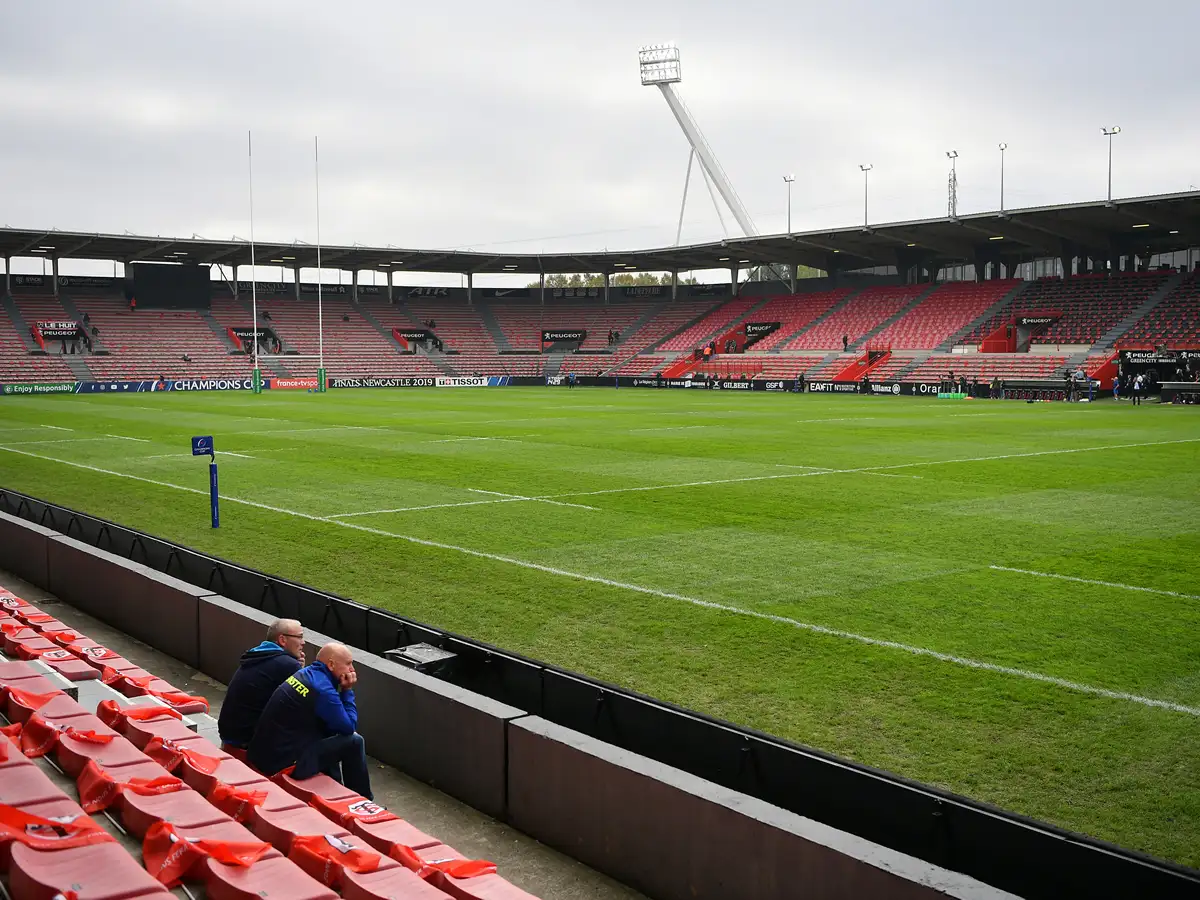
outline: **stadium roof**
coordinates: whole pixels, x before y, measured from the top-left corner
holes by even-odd
[[[971,214],[961,216],[797,233],[730,238],[725,241],[644,250],[540,254],[422,250],[352,246],[322,246],[322,267],[332,269],[456,273],[603,273],[716,269],[767,264],[801,264],[829,271],[893,265],[904,270],[914,265],[937,266],[998,260],[1012,262],[1046,257],[1150,255],[1200,246],[1200,191],[1114,200]],[[200,238],[173,238],[0,228],[0,255],[104,260],[242,265],[250,263],[250,245],[244,240],[217,241]],[[255,245],[257,264],[312,268],[317,264],[315,244],[260,242]]]

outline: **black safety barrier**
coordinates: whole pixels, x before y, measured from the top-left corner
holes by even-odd
[[[814,820],[1028,898],[1154,897],[1193,898],[1200,896],[1200,872],[1154,858],[808,748],[551,666],[381,610],[241,566],[107,521],[0,488],[0,511],[119,555],[272,616],[296,617],[305,627],[377,655],[401,646],[424,641],[457,655],[440,679],[538,716],[550,722]]]

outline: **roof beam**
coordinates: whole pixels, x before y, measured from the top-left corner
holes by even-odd
[[[1043,221],[1044,217],[1036,219],[1029,217],[1014,217],[1011,221],[1022,227],[1051,236],[1059,241],[1059,247],[1050,249],[1056,253],[1061,252],[1064,243],[1068,242],[1078,249],[1095,250],[1106,250],[1111,248],[1112,241],[1101,232],[1094,231],[1086,227],[1057,220]]]
[[[77,243],[69,248],[64,252],[57,254],[60,257],[72,257],[79,252],[99,239],[100,235],[96,234],[88,237]]]
[[[989,241],[996,236],[1020,243],[1050,255],[1057,255],[1061,249],[1062,238],[1053,238],[1044,231],[1025,227],[1008,219],[998,218],[994,220],[983,220],[989,223],[985,226],[974,220],[959,220],[959,225],[968,230],[988,236]]]
[[[10,255],[12,256],[21,256],[42,243],[42,241],[51,236],[52,232],[43,232],[41,236],[23,245],[17,250]]]
[[[168,249],[173,246],[178,242],[174,240],[164,242],[130,255],[122,261],[127,264],[133,262],[158,254]]]
[[[904,245],[905,249],[922,250],[929,250],[953,260],[960,260],[968,263],[973,261],[976,255],[976,249],[973,243],[929,236],[895,228],[887,228],[876,232],[879,237]]]

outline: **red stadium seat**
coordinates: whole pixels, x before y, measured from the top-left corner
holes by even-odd
[[[350,872],[363,874],[403,867],[396,861],[380,854],[364,842],[352,836],[335,836],[328,834],[297,836],[292,843],[288,858],[315,879],[337,891],[341,891],[344,873]]]
[[[80,817],[85,815],[80,806],[63,794],[60,799],[27,805],[20,808],[21,812],[47,819],[53,818]],[[8,871],[11,858],[11,848],[14,842],[0,838],[0,874]]]
[[[84,717],[80,719],[67,720],[67,724],[95,719],[87,728],[75,724],[74,729],[93,733],[98,737],[94,739],[64,733],[59,736],[56,752],[56,760],[65,773],[72,778],[77,777],[89,761],[93,760],[104,769],[113,770],[146,762],[145,755],[122,737],[109,729],[94,717]],[[113,739],[103,742],[98,739],[109,736]]]
[[[306,803],[310,802],[315,795],[328,800],[339,800],[359,797],[356,793],[346,788],[334,779],[327,775],[319,774],[307,779],[297,780],[285,773],[279,773],[271,779],[290,793]]]
[[[446,900],[448,895],[405,867],[398,866],[393,868],[367,873],[344,872],[342,878],[342,895],[345,900]]]
[[[455,864],[471,862],[456,850],[444,844],[438,844],[433,846],[414,850],[415,856],[426,866],[432,867],[435,871],[421,873],[429,882],[457,900],[538,900],[531,895],[515,886],[497,874],[493,866],[481,862],[477,865],[485,873],[467,877],[456,877],[443,869],[453,870]]]
[[[313,807],[361,838],[381,853],[389,856],[396,847],[421,848],[436,845],[439,841],[377,804],[354,794],[354,798],[331,802],[316,796],[310,801]]]
[[[207,796],[210,791],[219,783],[234,786],[256,784],[266,781],[265,777],[245,764],[231,758],[222,758],[217,768],[212,772],[206,772],[185,763],[180,776],[192,788]]]
[[[0,778],[0,803],[20,808],[63,799],[65,795],[41,770],[37,765],[26,759],[23,764],[11,765],[3,769]]]
[[[131,900],[144,897],[171,897],[170,893],[144,870],[130,854],[116,843],[104,843],[49,852],[34,850],[19,844],[13,847],[9,878],[11,893],[15,900],[51,900],[71,894],[82,900]]]
[[[261,840],[267,841],[284,853],[290,852],[292,838],[303,835],[331,834],[340,837],[347,837],[351,834],[347,829],[329,820],[319,812],[306,806],[295,809],[274,811],[258,809],[253,816],[252,829]]]
[[[233,821],[225,813],[217,809],[198,793],[189,789],[162,794],[139,794],[126,791],[121,800],[121,821],[131,833],[140,838],[156,821],[167,821],[181,830],[192,829],[217,823]]]
[[[56,646],[41,653],[38,659],[63,677],[70,681],[94,680],[99,678],[99,672],[82,659],[62,647]]]
[[[163,717],[147,720],[122,719],[123,725],[118,729],[133,744],[140,749],[144,749],[147,743],[155,736],[178,743],[197,740],[202,740],[194,729],[180,719],[164,715]],[[211,748],[211,742],[204,741]]]
[[[47,721],[57,721],[89,715],[86,709],[68,695],[57,690],[45,693],[34,693],[22,690],[15,685],[12,690],[6,690],[7,701],[5,712],[10,721],[25,723],[35,710]]]
[[[204,862],[206,894],[209,900],[338,900],[337,894],[302,871],[289,860],[277,857],[260,861],[249,867],[230,866],[209,859]]]

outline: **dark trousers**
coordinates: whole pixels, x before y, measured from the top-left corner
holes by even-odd
[[[306,748],[300,755],[294,768],[293,777],[297,779],[309,778],[319,773],[323,773],[333,778],[346,787],[368,799],[373,799],[370,783],[365,751],[365,743],[361,735],[354,733],[349,735],[336,735],[320,740]]]

